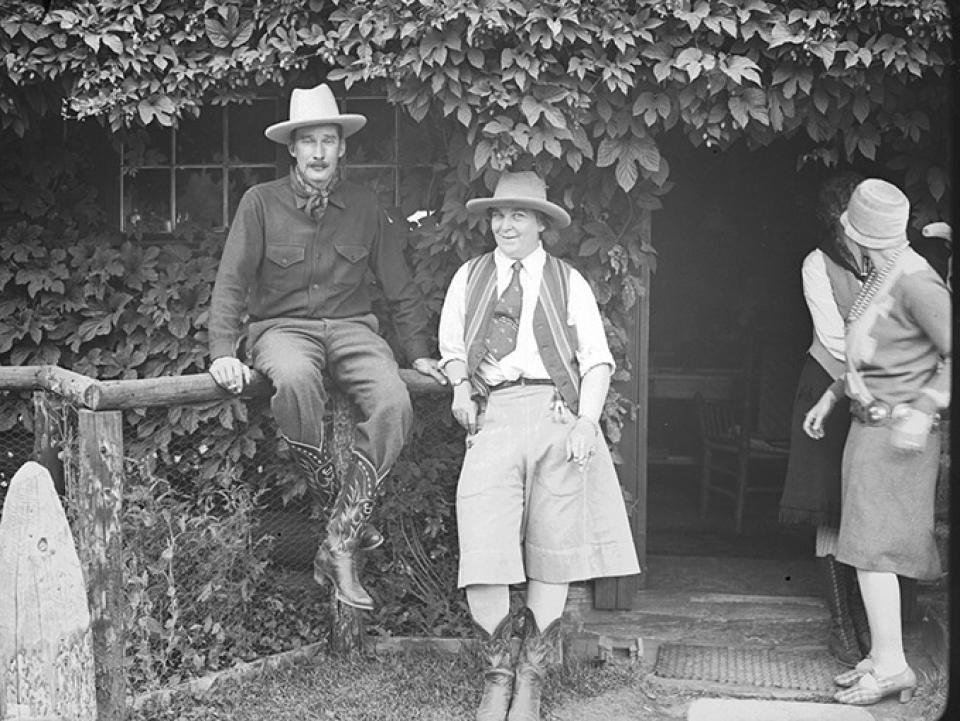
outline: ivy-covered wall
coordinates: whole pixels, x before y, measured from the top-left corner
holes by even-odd
[[[950,13],[944,0],[788,0],[494,0],[259,1],[255,0],[82,0],[49,9],[34,0],[7,2],[0,20],[0,126],[20,136],[48,115],[95,119],[117,133],[146,126],[169,126],[196,114],[203,104],[228,102],[328,79],[349,88],[359,82],[381,82],[390,100],[416,121],[431,117],[439,133],[431,142],[441,150],[424,187],[423,208],[433,211],[413,237],[420,280],[435,307],[454,267],[484,242],[486,220],[466,215],[462,201],[489,188],[501,168],[534,167],[548,177],[554,196],[574,211],[575,225],[553,241],[555,249],[575,261],[591,280],[610,325],[611,342],[618,347],[635,311],[641,261],[657,262],[641,233],[639,208],[658,209],[673,186],[688,179],[674,168],[682,154],[673,143],[720,152],[748,146],[759,165],[771,147],[799,138],[797,166],[859,164],[902,185],[914,201],[914,226],[948,216]]]

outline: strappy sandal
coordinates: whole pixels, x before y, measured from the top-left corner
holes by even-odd
[[[917,678],[915,672],[907,665],[902,672],[886,677],[878,677],[873,669],[860,677],[854,686],[837,692],[834,697],[837,702],[852,705],[870,705],[878,702],[887,696],[898,694],[899,702],[906,703],[910,701],[917,686]]]

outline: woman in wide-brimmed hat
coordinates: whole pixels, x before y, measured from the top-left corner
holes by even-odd
[[[909,247],[905,233],[909,217],[909,200],[895,185],[873,177],[858,184],[841,219],[846,235],[869,255],[873,268],[846,320],[846,373],[828,390],[807,415],[803,426],[810,437],[823,437],[824,420],[845,389],[853,420],[844,451],[842,471],[842,508],[836,560],[855,567],[868,617],[871,640],[870,654],[852,670],[837,677],[839,702],[866,706],[896,693],[902,703],[910,699],[918,681],[903,652],[898,575],[921,580],[936,579],[942,571],[934,534],[934,498],[940,451],[937,412],[949,404],[950,382],[951,312],[949,291],[927,262]]]
[[[457,492],[457,515],[460,549],[459,586],[465,588],[470,611],[479,629],[485,686],[476,717],[479,721],[523,721],[539,720],[540,687],[560,634],[560,621],[570,581],[635,574],[639,567],[614,466],[598,424],[614,365],[595,298],[585,278],[570,265],[544,252],[540,234],[549,226],[562,228],[571,224],[568,212],[547,199],[545,182],[534,172],[502,173],[492,197],[467,201],[468,212],[488,212],[497,249],[466,262],[456,273],[446,293],[439,329],[441,364],[454,389],[453,415],[469,434]],[[509,586],[526,582],[522,645],[516,657],[511,642],[516,620],[510,612]]]

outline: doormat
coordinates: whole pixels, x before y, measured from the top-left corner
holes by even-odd
[[[832,681],[838,671],[836,662],[826,654],[781,653],[768,649],[732,648],[665,643],[659,647],[653,674],[661,678],[704,681],[733,685],[808,691],[832,695],[837,690]]]

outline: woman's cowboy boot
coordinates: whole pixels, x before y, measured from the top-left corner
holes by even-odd
[[[548,666],[554,659],[557,652],[561,630],[561,619],[555,619],[543,632],[538,628],[534,614],[527,608],[524,624],[524,635],[516,667],[514,689],[508,719],[510,721],[540,721],[540,705],[541,693]]]
[[[319,447],[305,443],[294,441],[284,435],[283,439],[290,449],[294,460],[306,477],[308,489],[315,502],[321,506],[327,506],[334,493],[337,478],[335,465],[332,456],[325,448],[322,441]],[[382,535],[372,524],[366,523],[362,529],[359,548],[363,550],[371,550],[380,546],[385,541]]]
[[[848,604],[851,569],[843,564],[838,563],[831,554],[817,559],[824,582],[825,597],[830,614],[829,634],[827,643],[829,652],[842,664],[853,668],[863,657],[849,610]]]
[[[513,634],[513,615],[508,613],[490,634],[478,627],[480,636],[479,649],[484,685],[480,702],[476,712],[476,721],[505,721],[510,704],[514,679]]]
[[[363,528],[371,513],[379,480],[373,463],[354,450],[328,521],[326,538],[320,546],[314,560],[314,580],[321,584],[328,580],[333,584],[337,599],[345,604],[370,611],[374,605],[373,600],[360,583],[357,573],[356,560]]]

